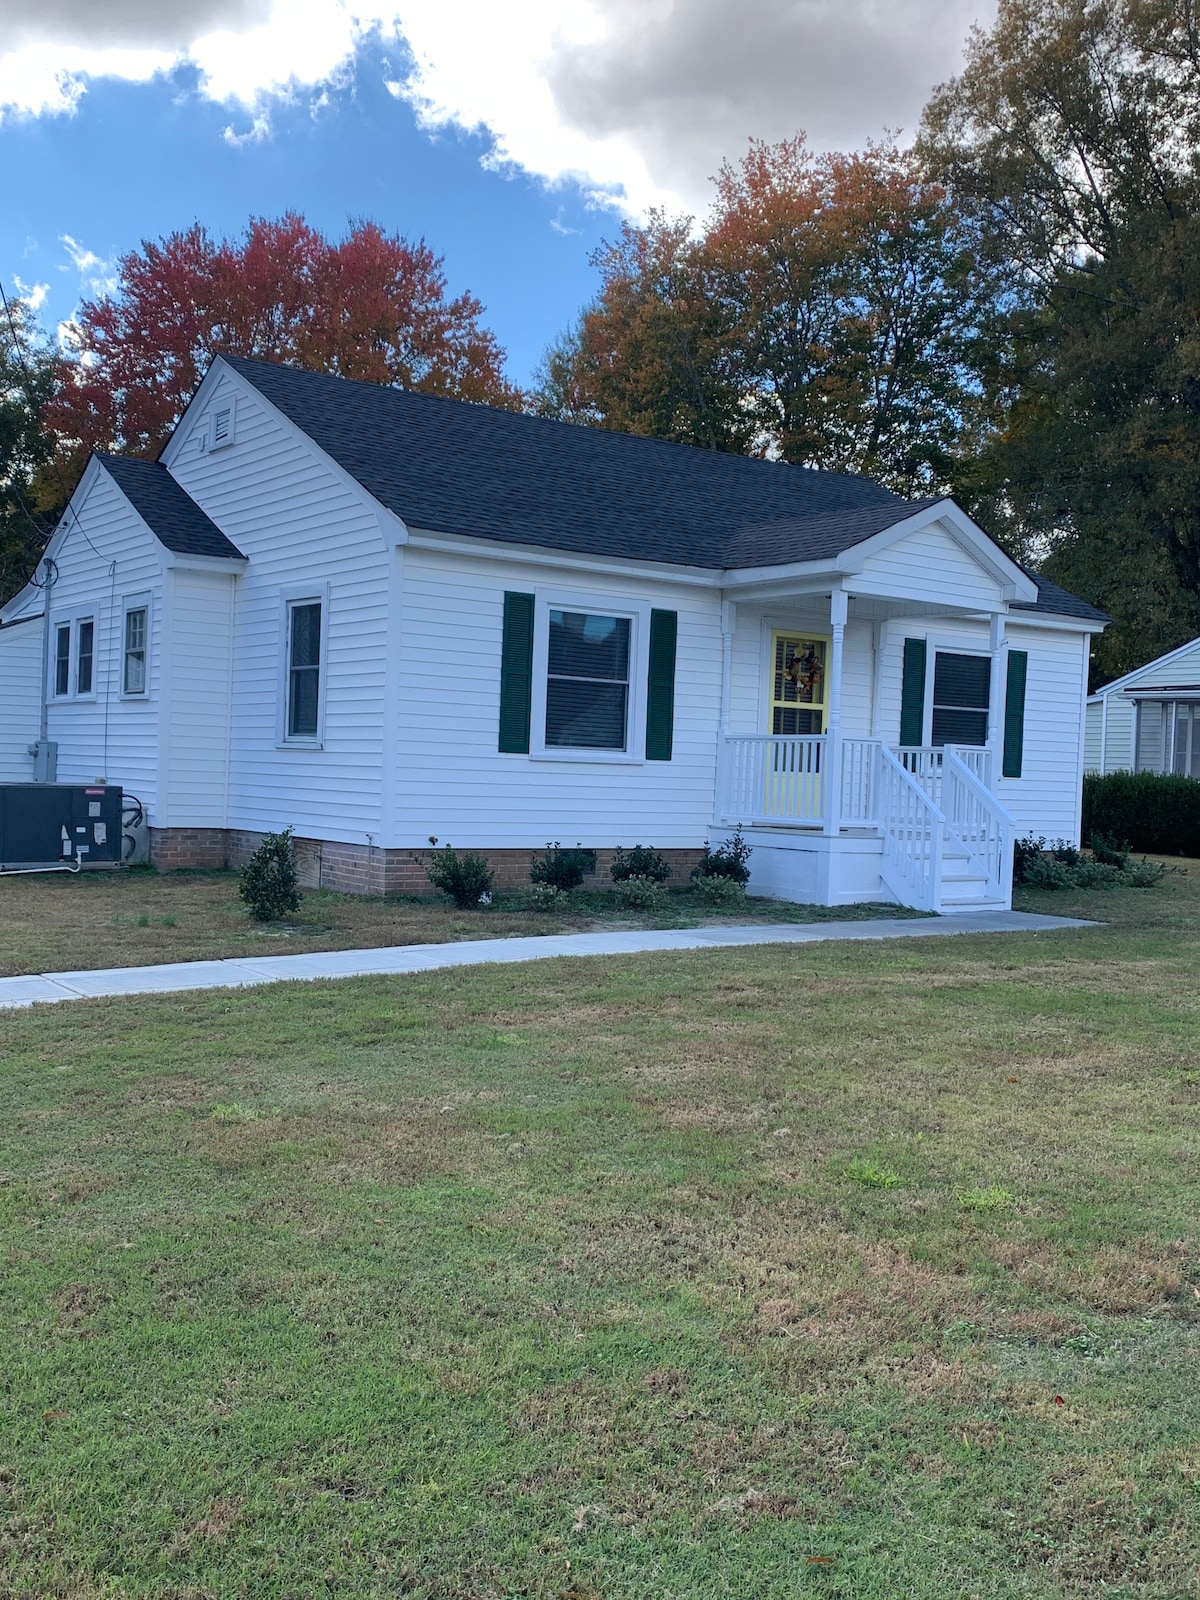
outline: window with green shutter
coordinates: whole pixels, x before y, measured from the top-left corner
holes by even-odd
[[[677,615],[676,611],[653,609],[651,613],[650,624],[646,727],[646,760],[667,761],[672,759],[677,631]]]
[[[498,750],[505,753],[528,753],[530,748],[531,703],[532,691],[534,614],[535,599],[532,595],[507,591],[504,595],[501,664],[500,705]]]
[[[1018,778],[1022,775],[1024,722],[1028,657],[1027,652],[1011,650],[1008,653],[1002,761],[1002,773],[1004,777]]]
[[[900,746],[919,746],[923,743],[924,727],[924,707],[926,668],[926,640],[913,638],[904,640],[901,698]]]

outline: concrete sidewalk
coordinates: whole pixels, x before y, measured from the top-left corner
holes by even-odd
[[[839,940],[863,941],[1088,927],[1096,925],[1076,919],[1014,912],[996,912],[924,919],[888,919],[800,924],[706,927],[684,930],[638,930],[508,938],[185,963],[0,978],[0,1009],[75,999],[250,986],[283,981],[417,973],[453,967],[577,956],[595,956],[782,943],[801,944]]]

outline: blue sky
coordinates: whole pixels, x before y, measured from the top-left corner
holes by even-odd
[[[700,212],[721,159],[739,157],[751,137],[778,139],[804,129],[816,148],[852,148],[890,128],[908,138],[932,86],[956,70],[968,24],[990,21],[996,0],[704,0],[103,0],[3,0],[4,32],[0,39],[0,275],[10,293],[18,282],[52,329],[111,281],[113,262],[140,242],[202,221],[214,235],[238,234],[249,217],[294,209],[331,236],[362,216],[427,243],[443,256],[451,292],[473,291],[508,354],[511,379],[526,384],[547,343],[574,318],[596,289],[589,258],[600,241],[652,206]]]

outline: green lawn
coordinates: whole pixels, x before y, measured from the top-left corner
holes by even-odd
[[[7,1600],[458,1597],[830,1597],[883,1600],[1074,1596],[1176,1600],[1200,1592],[1200,1139],[1200,921],[1195,874],[1154,890],[1045,900],[1112,923],[1086,932],[677,954],[0,1012],[0,1594]]]

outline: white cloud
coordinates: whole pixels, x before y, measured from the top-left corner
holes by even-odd
[[[18,275],[14,275],[13,281],[18,297],[30,311],[36,313],[44,303],[50,290],[50,285],[46,282],[38,282],[31,285],[27,283]]]
[[[414,63],[406,76],[387,80],[388,91],[411,104],[423,126],[483,132],[489,142],[489,165],[522,169],[552,184],[576,181],[596,200],[640,212],[653,203],[702,209],[709,195],[708,179],[725,156],[738,156],[751,136],[776,140],[804,127],[817,147],[854,146],[888,128],[912,131],[930,88],[956,70],[968,24],[992,20],[996,0],[104,0],[5,0],[7,48],[0,46],[0,110],[69,114],[77,107],[90,77],[108,76],[140,82],[188,61],[198,72],[201,95],[246,110],[250,130],[225,134],[240,144],[267,136],[271,100],[346,82],[363,41],[406,42]]]
[[[70,265],[78,273],[81,290],[91,298],[113,293],[118,283],[114,262],[101,257],[96,253],[82,245],[69,234],[62,234],[60,239],[69,259]],[[64,266],[59,270],[68,271],[68,267]]]

